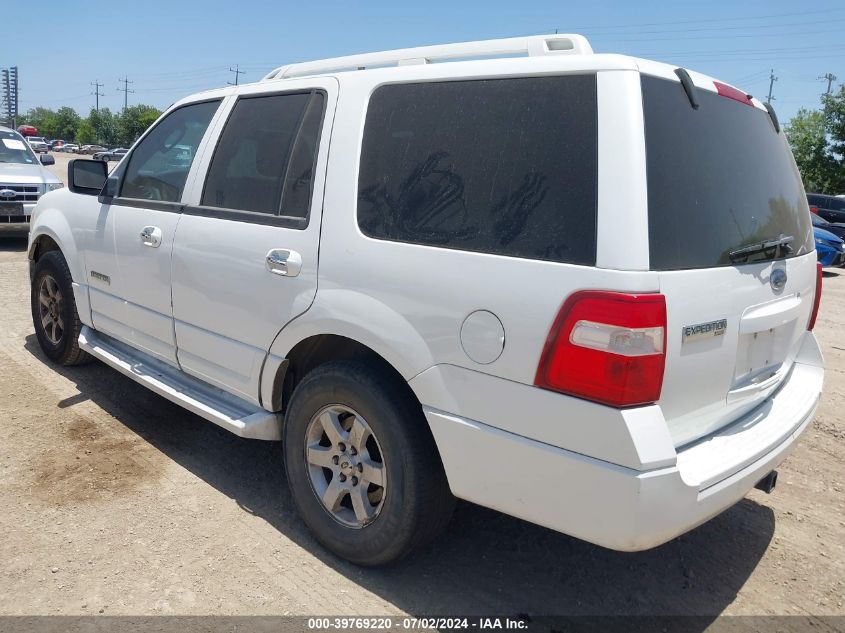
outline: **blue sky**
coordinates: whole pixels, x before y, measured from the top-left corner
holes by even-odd
[[[576,32],[588,36],[596,52],[619,52],[656,59],[698,70],[735,84],[756,96],[766,97],[772,67],[778,79],[774,86],[775,106],[781,119],[787,120],[801,107],[814,108],[827,83],[816,79],[829,71],[839,77],[834,86],[845,81],[845,4],[840,0],[818,0],[801,9],[797,3],[778,0],[739,2],[716,0],[666,4],[627,1],[599,2],[465,2],[436,0],[403,4],[395,1],[295,3],[254,0],[172,0],[60,2],[56,1],[3,0],[4,35],[0,39],[0,67],[18,65],[21,77],[21,111],[38,105],[54,108],[69,104],[84,115],[94,104],[92,81],[104,83],[100,105],[118,111],[124,102],[118,78],[130,78],[129,104],[146,103],[163,108],[182,96],[234,80],[228,68],[237,64],[246,72],[240,82],[256,81],[271,68],[289,62],[400,47],[554,32]]]

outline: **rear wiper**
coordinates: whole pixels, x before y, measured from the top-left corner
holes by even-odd
[[[734,263],[738,261],[746,260],[752,255],[774,251],[773,258],[777,258],[782,250],[786,255],[792,252],[791,244],[794,240],[794,236],[786,236],[782,234],[777,238],[771,239],[739,248],[729,252],[729,259]]]

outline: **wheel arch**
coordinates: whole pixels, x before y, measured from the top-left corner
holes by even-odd
[[[275,397],[271,397],[279,372],[287,372],[306,350],[315,358],[343,360],[354,354],[381,364],[397,374],[412,393],[407,381],[435,364],[433,353],[422,334],[400,313],[377,297],[355,290],[339,288],[318,291],[312,306],[307,311],[286,325],[277,335],[271,346],[265,361],[260,388],[261,400],[266,409],[279,410],[278,385]],[[316,345],[317,352],[309,351]]]
[[[263,378],[262,382],[270,391],[262,391],[269,396],[263,404],[275,411],[284,411],[296,385],[313,369],[328,362],[344,360],[356,360],[379,368],[393,377],[397,385],[418,403],[419,401],[403,375],[390,361],[371,347],[353,338],[333,333],[323,333],[308,336],[297,342],[285,355],[271,374]]]
[[[74,234],[64,214],[56,208],[48,207],[37,214],[35,223],[31,226],[28,253],[28,258],[32,267],[43,254],[52,250],[60,251],[68,265],[73,281],[77,283],[84,283],[84,272],[81,268],[81,264]]]

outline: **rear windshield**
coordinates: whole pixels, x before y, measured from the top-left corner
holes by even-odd
[[[642,75],[642,82],[646,137],[649,216],[650,260],[652,270],[702,268],[732,265],[729,254],[735,249],[784,236],[793,236],[789,257],[805,254],[814,248],[809,209],[799,174],[783,134],[777,134],[767,112],[705,90],[698,90],[699,109],[693,109],[679,82]],[[766,253],[747,260],[763,259]]]
[[[595,74],[567,76],[384,85],[372,94],[366,120],[360,166],[358,197],[358,223],[364,234],[374,238],[515,257],[591,265],[595,263],[596,240],[596,176],[597,152],[596,80]]]

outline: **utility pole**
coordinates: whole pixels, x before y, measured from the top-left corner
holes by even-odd
[[[828,84],[826,94],[830,94],[832,90],[832,82],[838,78],[836,76],[829,72],[824,75],[819,77],[818,76],[818,80],[827,80]]]
[[[14,110],[12,118],[12,128],[16,130],[16,122],[19,110],[19,75],[17,65],[10,68],[10,80],[12,84],[12,89],[14,96]]]
[[[12,114],[13,103],[9,73],[9,70],[4,68],[2,71],[2,89],[3,115],[4,122],[14,129]]]
[[[233,82],[227,82],[227,84],[231,85],[235,85],[237,86],[239,82],[239,75],[241,74],[245,74],[245,71],[240,71],[239,69],[239,65],[237,65],[233,68],[228,69],[235,74],[235,81]]]
[[[10,127],[15,128],[18,113],[19,95],[19,88],[18,67],[14,66],[7,69],[2,69],[2,100],[4,104],[3,111],[6,120]]]
[[[99,110],[99,96],[106,96],[100,92],[100,88],[104,87],[104,84],[99,83],[97,79],[95,82],[91,82],[90,86],[91,85],[95,87],[95,92],[90,94],[92,94],[95,96],[95,108],[98,113]]]
[[[124,83],[124,88],[117,88],[118,91],[124,91],[124,112],[128,105],[128,93],[133,93],[136,91],[128,89],[128,85],[134,83],[134,81],[129,81],[127,78],[117,80]]]
[[[773,86],[774,82],[779,79],[774,74],[773,69],[771,69],[770,78],[770,83],[767,101],[770,104],[774,97],[772,96]]]

